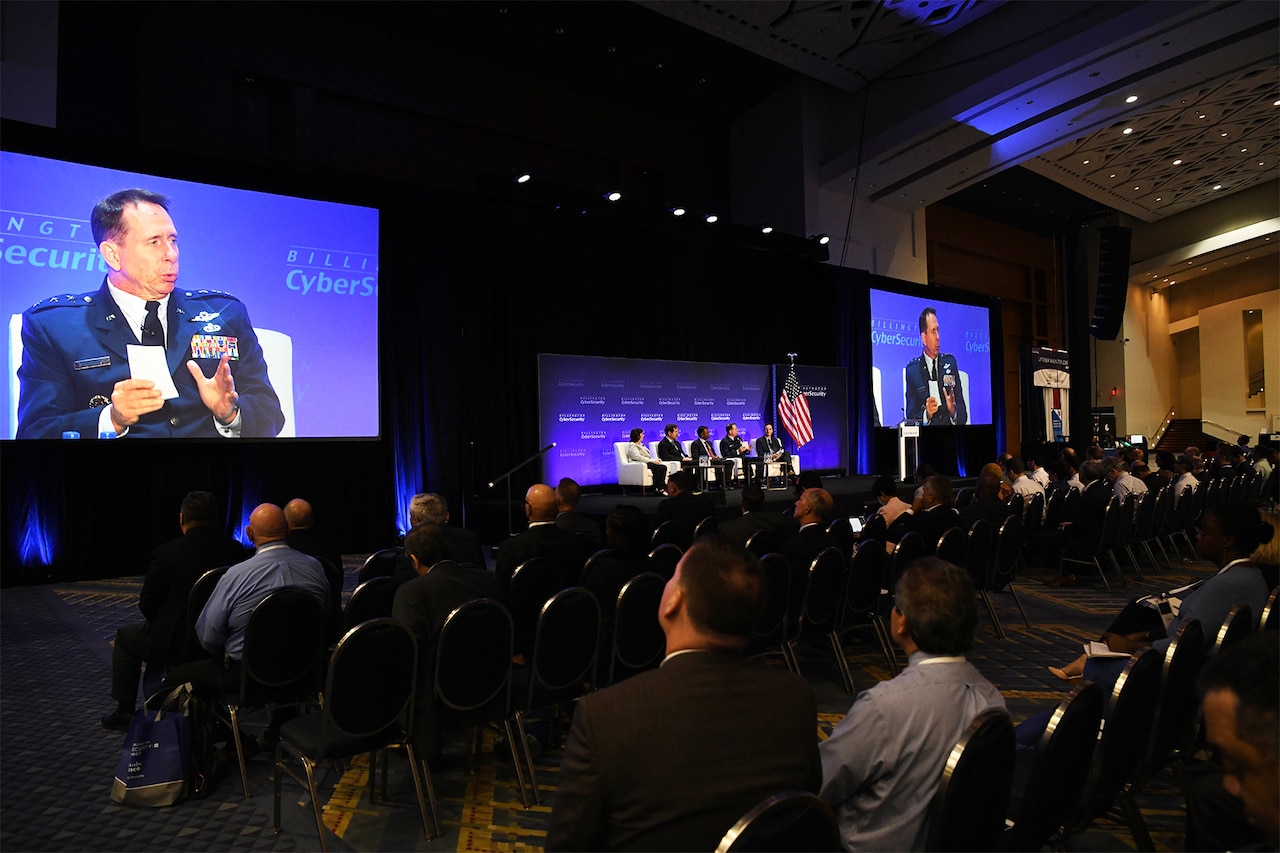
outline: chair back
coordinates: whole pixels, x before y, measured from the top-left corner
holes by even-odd
[[[785,558],[777,552],[771,552],[759,558],[767,583],[767,592],[759,620],[753,634],[756,640],[765,641],[766,646],[769,640],[780,639],[787,621],[789,606],[790,574],[791,570]]]
[[[1161,683],[1158,701],[1158,710],[1145,768],[1145,775],[1149,777],[1163,768],[1175,751],[1189,742],[1197,719],[1199,704],[1196,686],[1200,671],[1206,659],[1206,649],[1203,629],[1199,620],[1191,619],[1181,626],[1177,635],[1167,647],[1163,658]]]
[[[392,548],[382,549],[370,555],[362,565],[357,580],[357,584],[363,583],[375,577],[393,577],[399,560],[403,557],[403,548]]]
[[[762,557],[767,554],[776,552],[781,548],[782,538],[777,531],[766,529],[756,531],[750,536],[746,544],[747,549],[758,557]]]
[[[539,615],[532,656],[529,662],[530,674],[528,696],[515,699],[524,708],[542,707],[588,689],[594,671],[599,642],[600,608],[594,596],[586,588],[569,587],[554,594],[544,605]]]
[[[516,654],[525,654],[531,648],[539,614],[548,599],[566,586],[561,568],[555,561],[545,557],[533,557],[516,567],[509,582],[507,599],[515,633]]]
[[[670,580],[674,575],[676,566],[683,555],[683,549],[676,545],[667,543],[660,545],[653,549],[648,556],[651,570],[662,576],[666,580]]]
[[[921,535],[911,530],[901,536],[891,557],[892,571],[892,582],[888,588],[892,591],[896,586],[896,582],[907,565],[927,553]]]
[[[323,604],[309,591],[286,586],[269,593],[252,610],[245,630],[243,656],[243,672],[258,685],[270,688],[287,686],[303,680],[315,671],[323,648],[324,618]]]
[[[806,791],[787,791],[770,796],[756,805],[726,832],[716,849],[716,853],[766,853],[773,850],[782,853],[806,851],[842,851],[843,847],[836,818],[830,806],[818,796]]]
[[[368,619],[390,618],[395,595],[401,583],[393,577],[374,577],[357,586],[343,611],[343,631],[348,631]]]
[[[1023,539],[1028,539],[1042,528],[1045,510],[1045,494],[1041,492],[1032,495],[1027,502],[1022,518],[1023,524]]]
[[[883,543],[889,541],[888,528],[884,516],[877,512],[872,514],[868,519],[864,526],[860,537],[860,541],[864,542],[870,539],[874,539]]]
[[[1253,626],[1251,610],[1248,605],[1236,605],[1228,614],[1219,628],[1211,652],[1212,657],[1223,649],[1253,632]]]
[[[1069,490],[1063,489],[1055,489],[1049,496],[1046,502],[1045,514],[1042,528],[1049,530],[1056,530],[1059,524],[1067,520],[1065,516],[1066,501]]]
[[[830,545],[819,553],[810,565],[798,621],[800,633],[811,636],[827,635],[834,630],[842,610],[848,576],[845,560],[837,548]]]
[[[935,546],[935,554],[938,558],[962,568],[965,563],[965,557],[968,540],[963,530],[958,527],[952,527],[940,536]]]
[[[1036,749],[1034,760],[1015,814],[1011,834],[1003,848],[1007,850],[1039,850],[1050,842],[1071,817],[1088,776],[1104,713],[1106,696],[1101,684],[1086,682],[1076,687],[1057,707]]]
[[[851,558],[855,539],[852,527],[847,517],[842,516],[832,521],[827,529],[828,535],[832,545],[838,549],[847,564]]]
[[[1097,553],[1101,554],[1114,547],[1119,540],[1119,534],[1122,518],[1123,506],[1120,500],[1113,496],[1110,500],[1104,515],[1103,525],[1099,533],[1099,545]]]
[[[1025,511],[1026,499],[1022,494],[1014,493],[1010,497],[1005,503],[1013,513],[1021,517]]]
[[[1150,493],[1137,504],[1134,520],[1134,541],[1144,541],[1151,538],[1154,534],[1158,509],[1165,493],[1163,489],[1159,492]]]
[[[695,528],[694,533],[694,539],[711,534],[718,533],[720,525],[720,519],[716,516],[707,516],[701,520]]]
[[[655,572],[644,572],[627,581],[617,596],[612,641],[612,654],[608,674],[608,683],[613,683],[625,670],[638,671],[651,667],[661,660],[665,651],[666,638],[658,618],[658,611],[666,580]]]
[[[346,632],[334,649],[327,668],[324,710],[334,725],[350,736],[361,737],[370,736],[391,728],[403,714],[413,695],[417,664],[416,641],[406,628],[388,618],[374,618],[360,623]]]
[[[1273,588],[1265,604],[1259,621],[1258,630],[1273,630],[1280,626],[1280,618],[1277,618],[1277,594],[1280,588]]]
[[[1139,496],[1133,492],[1125,495],[1120,504],[1120,516],[1114,545],[1125,546],[1131,543],[1134,537],[1136,513],[1139,500]]]
[[[968,535],[963,566],[973,582],[975,589],[979,590],[984,589],[989,577],[995,542],[996,530],[988,519],[978,519],[971,525]]]
[[[188,597],[186,616],[186,659],[194,659],[208,655],[203,649],[195,632],[195,625],[219,580],[228,570],[230,566],[222,566],[205,571],[194,583]]]
[[[693,534],[686,525],[678,521],[672,519],[663,522],[655,529],[652,538],[652,544],[655,548],[668,544],[674,545],[686,551],[693,539]]]
[[[1022,542],[1021,523],[1017,515],[1013,515],[1003,521],[996,534],[994,553],[987,589],[991,591],[1001,591],[1015,579],[1016,568]]]
[[[991,709],[980,714],[972,721],[948,756],[937,791],[930,808],[930,822],[925,848],[929,851],[986,851],[999,850],[1005,823],[1014,768],[1015,742],[1013,723],[1005,709]]]
[[[883,571],[886,556],[882,543],[875,540],[864,540],[854,554],[848,572],[849,577],[846,592],[845,614],[851,618],[863,618],[874,613],[881,594]]]
[[[956,509],[961,509],[973,502],[976,497],[976,490],[971,486],[964,486],[955,491],[953,504]]]
[[[1097,748],[1075,829],[1082,829],[1111,808],[1122,788],[1133,781],[1139,772],[1144,757],[1155,714],[1160,682],[1162,656],[1151,647],[1131,657],[1112,690]]]
[[[466,602],[448,613],[436,642],[433,692],[436,699],[453,711],[468,712],[484,708],[499,698],[509,687],[512,662],[514,630],[511,615],[501,603],[485,597]],[[502,714],[508,703],[504,699]]]
[[[1064,503],[1062,522],[1070,522],[1074,521],[1076,517],[1081,494],[1081,490],[1073,486],[1068,489]]]

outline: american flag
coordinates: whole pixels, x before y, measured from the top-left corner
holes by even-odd
[[[812,422],[807,401],[797,380],[794,364],[792,362],[789,374],[784,384],[783,392],[778,401],[778,412],[784,427],[798,448],[813,440]]]

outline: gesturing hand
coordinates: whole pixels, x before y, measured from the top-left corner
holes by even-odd
[[[187,362],[188,369],[195,381],[202,401],[220,423],[225,425],[231,423],[236,416],[238,396],[230,369],[227,355],[223,355],[213,376],[207,379],[194,359]]]

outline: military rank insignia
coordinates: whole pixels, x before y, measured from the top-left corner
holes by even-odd
[[[200,359],[205,358],[220,359],[224,354],[231,360],[238,360],[238,343],[236,337],[210,334],[198,334],[191,337],[191,353],[193,358]]]

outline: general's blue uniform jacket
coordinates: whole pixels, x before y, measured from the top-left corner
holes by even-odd
[[[955,357],[947,352],[938,356],[938,400],[941,406],[930,420],[924,410],[928,395],[928,370],[924,355],[918,356],[909,362],[906,369],[906,418],[912,420],[925,420],[931,425],[963,425],[968,423],[967,408],[961,376]],[[954,391],[956,404],[954,420],[947,408],[943,391],[943,377],[949,373],[955,377]]]
[[[52,296],[24,312],[22,328],[23,358],[18,373],[21,384],[17,438],[60,438],[64,431],[78,431],[82,438],[97,438],[101,407],[109,404],[115,383],[130,377],[126,346],[139,342],[109,292],[105,281],[97,292]],[[203,403],[185,362],[194,358],[206,377],[212,376],[223,352],[231,351],[229,364],[239,399],[242,437],[276,437],[285,423],[278,397],[269,382],[264,356],[244,305],[235,297],[219,291],[178,289],[169,296],[167,322],[167,362],[179,395],[129,428],[126,437],[218,437],[212,415]]]

